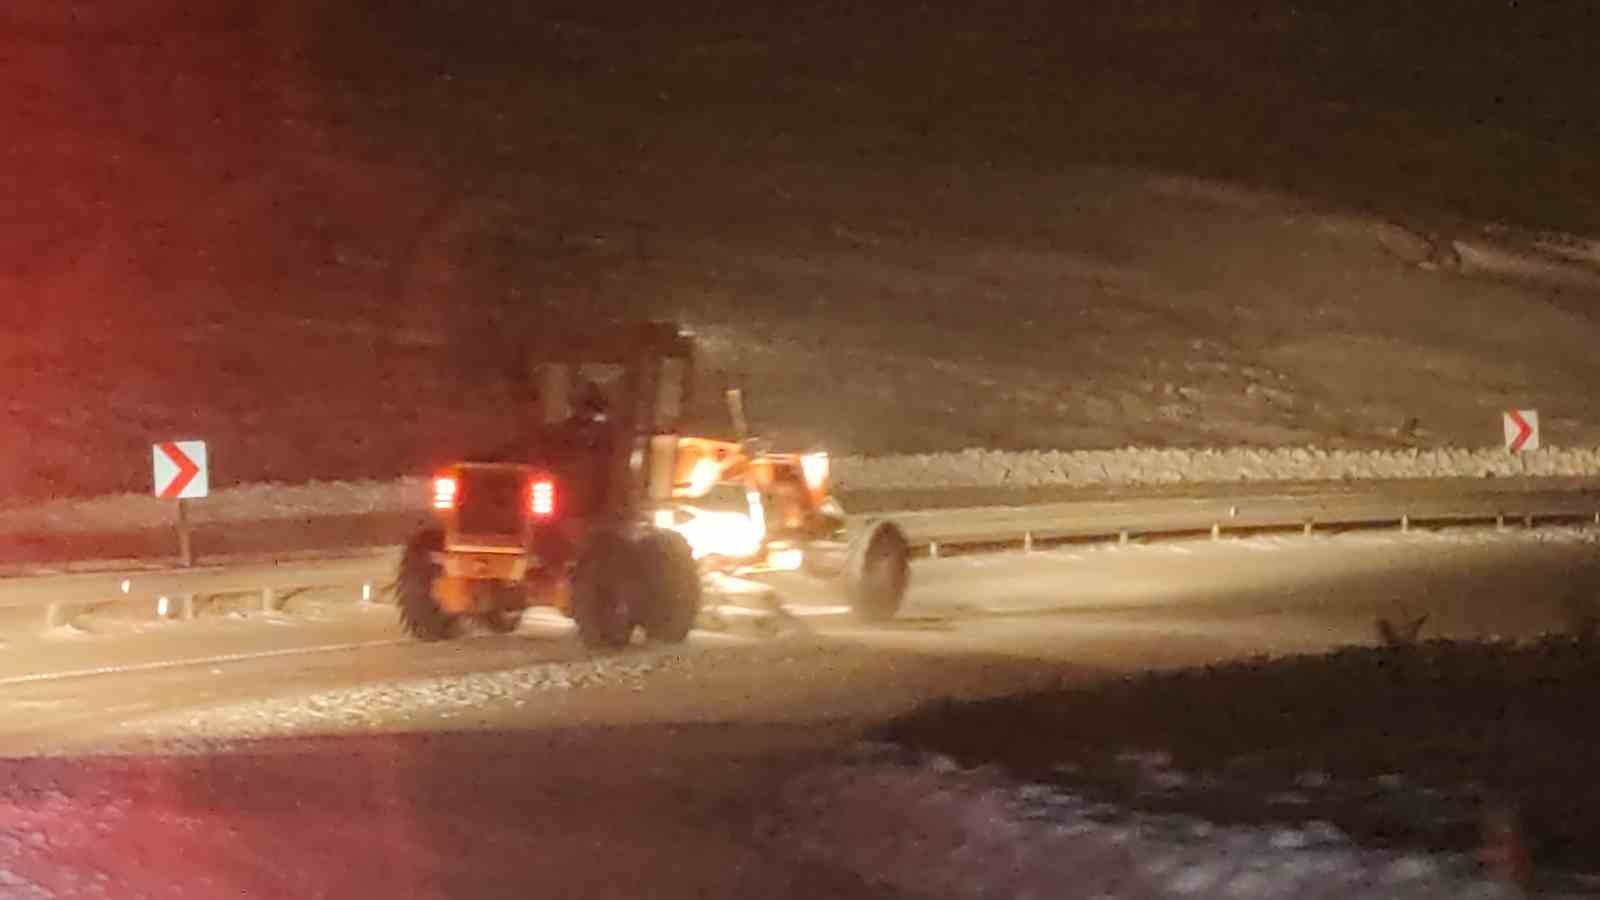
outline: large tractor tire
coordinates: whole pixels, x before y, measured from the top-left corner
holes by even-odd
[[[646,601],[649,584],[643,573],[641,554],[634,544],[619,535],[608,534],[597,536],[577,563],[572,590],[572,612],[581,639],[587,646],[597,649],[616,649],[628,646],[638,620],[639,605]]]
[[[846,557],[845,576],[849,602],[855,614],[863,620],[875,622],[890,620],[899,610],[910,582],[909,559],[909,544],[900,528],[888,521],[877,521],[851,537]]]
[[[702,588],[699,570],[688,542],[677,532],[662,530],[651,533],[638,543],[648,591],[641,619],[648,637],[653,641],[672,644],[683,642],[693,628],[701,607]]]
[[[407,544],[400,563],[396,586],[396,597],[402,627],[413,636],[424,641],[439,641],[454,638],[460,629],[457,617],[439,607],[432,596],[432,586],[435,578],[441,574],[441,567],[434,560],[433,555],[443,550],[443,534],[436,530],[426,530],[418,534]]]

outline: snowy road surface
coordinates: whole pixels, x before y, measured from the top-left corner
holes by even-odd
[[[1021,541],[1022,535],[1045,540],[1104,536],[1201,532],[1216,527],[1232,531],[1308,526],[1374,525],[1405,522],[1572,521],[1600,523],[1600,482],[1584,479],[1413,479],[1397,481],[1315,482],[1211,486],[1207,489],[1146,487],[1126,492],[1072,487],[1064,492],[1036,486],[1009,488],[973,486],[922,491],[890,491],[860,496],[865,508],[856,521],[883,516],[894,520],[916,545]],[[412,516],[376,512],[354,517],[343,515],[213,522],[215,536],[227,536],[227,543],[207,537],[200,542],[205,554],[193,568],[180,569],[149,541],[172,538],[146,531],[55,533],[47,540],[11,542],[9,553],[32,554],[31,562],[6,565],[0,581],[0,607],[101,604],[113,599],[147,603],[178,595],[215,595],[337,586],[373,591],[391,579],[399,547],[419,526]],[[71,562],[56,558],[75,551],[98,554]],[[257,503],[258,516],[272,508]]]
[[[1578,527],[1536,530],[1377,531],[1346,534],[1097,545],[921,561],[916,564],[910,602],[897,623],[870,627],[851,622],[828,585],[802,576],[772,576],[767,580],[795,616],[779,628],[791,639],[911,646],[940,654],[984,651],[1082,663],[1087,636],[1148,628],[1179,633],[1197,628],[1241,651],[1288,652],[1342,640],[1367,641],[1376,617],[1429,613],[1431,633],[1470,637],[1523,633],[1562,626],[1573,602],[1600,595],[1600,531]],[[40,637],[10,634],[0,659],[0,688],[13,697],[17,688],[102,673],[138,680],[171,669],[180,680],[185,660],[217,670],[289,671],[263,686],[304,685],[308,671],[337,680],[342,669],[362,683],[536,664],[571,664],[585,659],[564,619],[534,610],[517,636],[424,646],[402,640],[389,605],[357,602],[354,587],[291,596],[280,614],[263,615],[242,604],[236,611],[183,624],[153,620],[147,610],[114,606],[86,614]],[[733,628],[731,635],[700,632],[691,647],[741,643],[752,630]],[[1010,622],[1028,615],[1047,621],[1013,629]],[[1117,667],[1138,668],[1143,661],[1130,659]],[[112,687],[124,679],[98,681]]]
[[[697,633],[683,649],[642,648],[598,659],[585,654],[564,623],[536,616],[517,634],[433,646],[397,641],[391,608],[299,597],[286,615],[222,617],[174,626],[103,613],[37,640],[12,639],[0,655],[0,748],[13,756],[0,797],[0,860],[19,896],[212,896],[249,889],[262,895],[342,896],[356,883],[380,884],[393,896],[523,896],[530,888],[584,896],[894,896],[822,860],[803,861],[772,845],[767,831],[781,786],[875,722],[938,696],[975,696],[1102,678],[1122,672],[1370,640],[1374,615],[1427,611],[1436,634],[1518,634],[1559,627],[1572,601],[1600,590],[1593,531],[1554,529],[1535,532],[1386,533],[1080,548],[932,561],[917,565],[914,604],[897,623],[879,628],[852,624],[799,582],[776,585],[799,613],[781,635]]]

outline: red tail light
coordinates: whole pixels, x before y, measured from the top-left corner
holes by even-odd
[[[454,477],[446,476],[439,476],[434,481],[433,505],[434,509],[447,510],[453,508],[456,500],[458,489],[458,483]]]
[[[536,518],[549,518],[555,514],[557,506],[557,500],[555,484],[551,479],[541,479],[533,482],[530,489],[531,510]]]

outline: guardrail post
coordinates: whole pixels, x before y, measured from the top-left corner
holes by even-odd
[[[928,548],[929,546],[929,559],[939,559],[939,546],[937,541],[929,541]]]
[[[1504,530],[1505,527],[1504,514],[1497,514],[1496,519],[1496,530]]]
[[[1214,541],[1219,541],[1221,534],[1220,523],[1215,523],[1214,521],[1211,531],[1211,539]]]
[[[277,604],[276,591],[271,587],[262,589],[261,596],[261,611],[265,613],[270,613],[276,610]]]
[[[1400,526],[1403,533],[1409,532],[1410,528],[1408,515],[1403,514],[1401,519]]]
[[[1031,553],[1033,549],[1033,537],[1031,531],[1025,531],[1023,541],[1023,551],[1026,553]]]
[[[45,625],[47,629],[54,629],[66,624],[65,607],[60,604],[52,603],[47,606]]]
[[[1127,545],[1129,542],[1129,533],[1127,529],[1121,529],[1119,532],[1118,541],[1119,545]]]
[[[180,599],[180,615],[182,619],[186,621],[191,620],[195,617],[196,595],[192,594],[183,594]]]
[[[1525,514],[1524,519],[1524,527],[1530,529],[1534,528],[1534,516],[1531,514]]]
[[[1303,523],[1303,535],[1307,537],[1312,536],[1314,528],[1314,521],[1309,519]]]

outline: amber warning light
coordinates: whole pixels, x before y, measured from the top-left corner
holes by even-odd
[[[825,452],[815,452],[801,456],[802,473],[807,486],[813,491],[821,491],[828,483],[830,471],[829,455]]]

